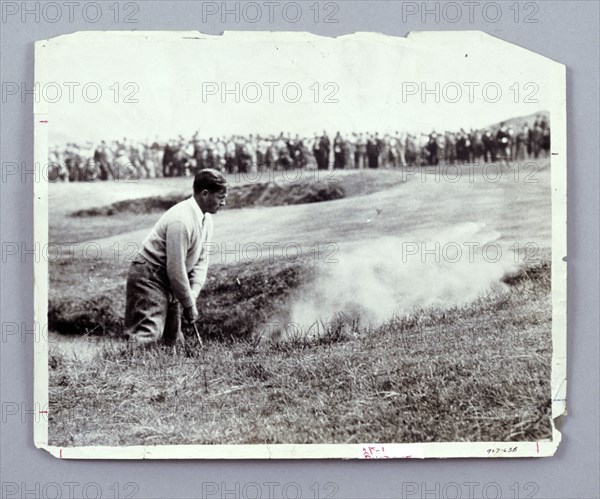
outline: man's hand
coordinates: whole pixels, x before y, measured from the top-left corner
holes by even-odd
[[[183,312],[183,316],[185,320],[189,323],[192,323],[196,321],[199,315],[196,306],[192,306],[190,307],[184,308]]]

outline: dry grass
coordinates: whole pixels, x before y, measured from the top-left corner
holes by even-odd
[[[286,306],[289,297],[300,285],[310,280],[315,268],[306,261],[284,259],[271,262],[264,260],[236,264],[212,266],[199,303],[199,318],[197,327],[204,338],[224,340],[250,339],[259,326]],[[125,307],[125,289],[127,265],[106,260],[98,260],[91,263],[81,259],[66,259],[61,263],[52,264],[50,272],[51,284],[48,319],[49,329],[68,334],[86,334],[120,336],[122,332]],[[185,332],[191,335],[191,328]]]
[[[132,352],[122,342],[108,342],[101,353],[90,361],[79,361],[54,353],[50,359],[50,443],[63,446],[102,445],[400,442],[465,441],[532,441],[551,437],[550,398],[551,326],[550,267],[546,263],[506,279],[510,292],[481,298],[466,306],[443,310],[418,310],[373,329],[340,319],[319,339],[300,335],[288,340],[260,345],[247,339],[206,342],[202,350],[191,336],[184,349],[161,347]]]

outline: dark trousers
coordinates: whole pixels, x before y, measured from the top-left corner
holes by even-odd
[[[165,269],[149,262],[140,256],[136,256],[130,267],[127,280],[126,291],[125,336],[132,342],[139,344],[155,343],[162,337],[165,343],[174,344],[178,341],[183,341],[183,335],[181,329],[181,321],[182,309],[180,303],[175,300],[170,289],[169,281]]]

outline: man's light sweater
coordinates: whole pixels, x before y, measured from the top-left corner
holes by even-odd
[[[204,214],[193,197],[175,205],[162,215],[150,233],[143,242],[139,253],[150,262],[166,269],[172,291],[176,298],[184,308],[195,306],[196,300],[206,280],[208,264],[207,242],[211,242],[213,226],[212,218],[209,213]]]

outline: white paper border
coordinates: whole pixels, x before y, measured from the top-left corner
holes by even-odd
[[[56,457],[70,459],[319,459],[327,458],[346,459],[363,459],[363,449],[370,446],[385,447],[385,457],[415,459],[423,458],[480,457],[545,457],[554,455],[561,440],[561,434],[554,424],[552,441],[528,442],[469,442],[390,444],[379,444],[235,445],[189,445],[62,447],[48,446],[48,418],[34,418],[34,442],[37,447],[46,450]],[[552,91],[550,111],[551,121],[552,257],[552,371],[551,378],[553,419],[566,415],[566,316],[567,192],[566,66],[555,62],[553,81],[558,84]],[[34,408],[49,408],[48,335],[39,334],[34,344]],[[48,288],[48,263],[42,258],[36,258],[34,265],[34,319],[39,331],[47,330]],[[34,183],[34,243],[39,247],[48,247],[48,184],[42,180]],[[34,103],[34,163],[38,169],[48,161],[48,107],[44,99]],[[412,32],[405,38],[372,33],[357,33],[343,37],[380,39],[382,43],[404,44],[419,37],[437,37],[452,33],[453,37],[461,34],[474,40],[486,37],[514,47],[515,46],[479,31],[451,32],[434,31],[430,32]],[[289,41],[324,38],[309,33],[295,32],[226,32],[222,35],[229,38],[240,37],[246,40],[271,38]],[[48,80],[46,47],[50,40],[42,40],[35,43],[35,81],[42,84]],[[176,31],[162,32],[124,31],[111,33],[137,37],[144,36],[177,38],[184,37],[213,37],[196,32]],[[78,32],[82,36],[102,36],[102,32]],[[489,449],[501,449],[490,454]],[[506,452],[515,447],[516,451]]]

